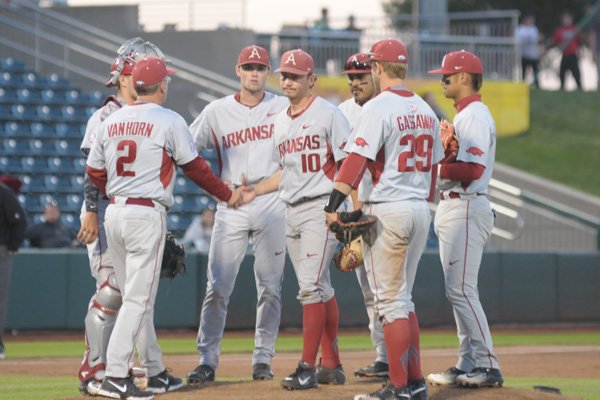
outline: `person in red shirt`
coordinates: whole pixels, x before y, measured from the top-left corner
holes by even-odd
[[[560,65],[559,73],[561,89],[565,89],[565,78],[567,70],[570,71],[577,84],[578,89],[582,89],[580,69],[578,63],[578,52],[582,41],[582,37],[573,23],[573,18],[570,12],[566,11],[561,14],[561,25],[554,30],[553,37],[553,44],[562,50],[562,57]]]

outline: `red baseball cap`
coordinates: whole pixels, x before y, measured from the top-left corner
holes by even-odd
[[[270,59],[267,50],[262,47],[255,45],[251,45],[242,49],[238,57],[237,64],[238,66],[246,64],[260,64],[265,66],[270,67]]]
[[[474,54],[465,50],[461,50],[448,53],[443,57],[441,68],[428,71],[429,74],[438,74],[447,75],[462,72],[477,74],[483,74],[483,68],[480,59]]]
[[[371,61],[378,61],[398,63],[408,63],[408,52],[405,45],[400,40],[388,38],[377,42],[372,46],[368,54]]]
[[[371,69],[370,61],[368,54],[364,53],[357,53],[350,56],[347,60],[344,67],[344,74],[361,74],[370,73]]]
[[[132,77],[135,87],[143,88],[144,87],[148,87],[159,83],[168,76],[174,75],[177,71],[166,67],[165,63],[161,58],[145,58],[137,62],[133,68],[132,73]]]
[[[296,49],[285,52],[282,56],[279,69],[275,72],[283,72],[301,76],[309,75],[314,72],[314,59],[307,53],[300,49]]]

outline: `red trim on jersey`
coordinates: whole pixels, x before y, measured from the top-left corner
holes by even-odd
[[[471,162],[462,162],[458,162],[442,164],[440,171],[440,177],[449,180],[461,182],[465,189],[471,182],[479,178],[483,175],[485,168],[483,165]]]
[[[333,153],[331,149],[331,147],[329,143],[327,143],[326,163],[322,166],[322,169],[327,177],[333,182],[337,169],[337,164],[334,159]]]
[[[211,132],[213,139],[214,144],[216,153],[217,153],[217,159],[219,175],[220,177],[222,173],[222,167],[223,165],[221,152],[220,147],[217,136],[212,128],[211,127]]]
[[[378,152],[376,158],[375,162],[369,162],[367,166],[371,174],[374,188],[377,184],[383,171],[385,164],[385,143]]]
[[[234,98],[239,104],[249,108],[251,109],[259,105],[264,99],[266,94],[263,91],[263,96],[259,102],[255,105],[251,106],[246,104],[241,101],[241,92],[237,92],[234,96]]]
[[[404,89],[393,89],[389,87],[385,89],[384,90],[384,91],[388,91],[402,97],[411,97],[415,95],[412,91]]]
[[[89,166],[86,166],[86,171],[88,175],[92,181],[103,195],[106,195],[107,173],[106,169],[101,169],[103,170],[93,168]]]
[[[287,110],[287,114],[292,120],[302,115],[312,104],[317,97],[318,96],[313,96],[306,107],[304,109],[297,113],[292,115],[291,112],[291,105],[289,106]]]
[[[163,153],[162,162],[160,170],[160,180],[163,186],[163,188],[167,188],[171,182],[173,177],[174,171],[174,162],[163,147]]]
[[[232,192],[223,182],[223,181],[214,174],[210,167],[202,157],[199,156],[190,162],[184,165],[180,165],[185,175],[206,191],[223,201],[227,201],[231,198]]]
[[[428,198],[428,202],[434,202],[435,198],[436,189],[436,185],[438,169],[438,164],[433,164],[432,169],[431,179],[430,192]]]
[[[336,179],[336,182],[342,182],[351,185],[353,189],[357,188],[366,170],[369,160],[365,157],[361,155],[354,153],[350,153],[345,159],[339,172]]]
[[[462,111],[465,108],[470,104],[477,101],[481,101],[481,96],[479,93],[475,93],[455,103],[454,106],[458,112]]]

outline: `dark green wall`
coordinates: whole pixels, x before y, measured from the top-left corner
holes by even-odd
[[[479,292],[490,323],[525,323],[600,322],[600,254],[546,254],[486,253],[480,273]],[[90,274],[86,253],[82,251],[42,251],[26,250],[14,257],[6,329],[82,329],[85,314],[95,283]],[[156,307],[156,327],[161,328],[196,328],[206,285],[206,254],[188,254],[188,274],[171,281],[161,281]],[[454,324],[451,309],[445,297],[442,272],[437,252],[423,254],[413,293],[414,299],[421,324],[425,326]],[[256,291],[252,265],[255,259],[249,255],[243,262],[230,303],[227,328],[240,329],[253,328],[255,321]],[[332,277],[339,305],[341,326],[366,326],[367,318],[357,280],[353,273],[343,274],[332,267]],[[287,260],[283,290],[282,327],[299,327],[301,323],[301,307],[295,298],[298,288],[292,267]]]

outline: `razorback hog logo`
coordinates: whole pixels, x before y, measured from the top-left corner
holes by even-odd
[[[354,141],[354,142],[357,146],[362,147],[366,146],[368,144],[365,139],[361,138],[356,138]]]
[[[484,152],[478,148],[476,147],[471,147],[467,149],[467,152],[472,154],[476,156],[480,156],[480,157],[484,155]]]
[[[248,58],[251,59],[256,58],[261,59],[261,57],[256,47],[253,47],[251,53]]]

